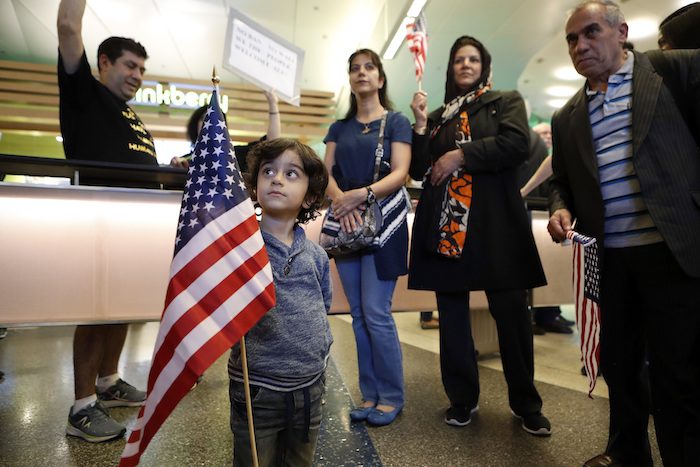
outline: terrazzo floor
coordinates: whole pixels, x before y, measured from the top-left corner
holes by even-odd
[[[607,400],[599,394],[592,399],[585,396],[586,381],[579,373],[575,334],[535,336],[537,386],[544,401],[543,411],[551,420],[554,433],[550,438],[538,438],[525,433],[509,412],[504,379],[497,356],[485,356],[480,361],[481,398],[479,411],[467,427],[455,428],[443,423],[443,413],[448,403],[441,384],[437,351],[437,331],[420,330],[417,313],[399,313],[395,315],[402,344],[406,390],[406,406],[395,422],[387,427],[375,428],[349,422],[348,410],[359,397],[354,339],[348,316],[332,316],[330,320],[335,341],[328,373],[322,428],[316,455],[315,466],[575,466],[604,449],[607,434]],[[7,338],[0,341],[0,368],[6,375],[0,383],[0,466],[116,466],[125,441],[91,444],[64,435],[68,407],[72,401],[72,372],[71,355],[73,326],[50,327],[10,329]],[[143,466],[231,466],[231,434],[229,428],[228,384],[225,355],[208,370],[202,383],[183,400],[163,426],[141,460]],[[145,386],[157,323],[132,325],[122,357],[122,373],[127,380],[141,387]],[[111,410],[115,418],[131,426],[137,415],[136,408],[120,408]],[[658,451],[654,449],[655,465],[661,465]],[[598,393],[606,393],[604,384],[599,384]]]

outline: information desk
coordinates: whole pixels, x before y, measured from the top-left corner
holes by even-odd
[[[2,247],[2,266],[0,270],[0,325],[17,325],[158,320],[162,311],[181,198],[180,191],[100,187],[31,185],[0,182],[0,243]],[[533,291],[534,305],[571,303],[571,250],[552,243],[546,231],[546,213],[533,211],[533,229],[550,285]],[[408,290],[405,276],[399,279],[393,301],[393,311],[426,311],[436,309],[434,293]],[[497,349],[495,328],[487,311],[475,311],[473,319],[474,331],[483,353]],[[333,260],[331,262],[333,289],[332,313],[347,313],[349,309]],[[472,309],[485,310],[487,305],[484,293],[472,293]],[[314,241],[318,239],[321,217],[307,225],[307,236]]]

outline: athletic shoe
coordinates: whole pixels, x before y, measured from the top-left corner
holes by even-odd
[[[521,427],[528,433],[538,436],[550,436],[552,431],[550,422],[546,417],[539,412],[522,416],[517,414],[511,410],[513,416],[521,420],[522,422]]]
[[[471,415],[477,412],[479,408],[478,405],[471,409],[472,410],[467,410],[466,407],[458,406],[452,406],[446,410],[444,420],[446,424],[453,426],[462,427],[468,425],[471,421]]]
[[[137,389],[133,386],[119,378],[118,381],[103,392],[97,392],[98,398],[104,407],[137,406],[142,406],[146,398],[146,393]]]
[[[66,428],[66,435],[79,437],[89,442],[97,443],[121,437],[125,434],[126,428],[109,416],[106,410],[98,400],[96,403],[87,406],[74,414],[72,412],[72,406],[69,411],[68,422]]]
[[[4,339],[7,335],[7,328],[1,327],[0,328],[0,339]]]

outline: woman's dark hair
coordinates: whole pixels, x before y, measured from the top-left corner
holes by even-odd
[[[377,68],[380,77],[383,81],[383,86],[378,91],[380,103],[387,110],[393,110],[393,104],[388,96],[388,81],[380,57],[375,52],[370,49],[359,49],[352,54],[351,54],[348,60],[348,73],[350,73],[350,69],[352,65],[352,61],[359,55],[363,54],[369,56],[371,61]],[[343,120],[348,120],[354,117],[357,113],[357,101],[355,96],[351,91],[350,96],[350,107]]]
[[[208,106],[206,105],[195,110],[191,115],[188,121],[187,126],[187,133],[188,137],[193,145],[196,143],[197,138],[199,134],[199,128],[198,130],[199,123],[203,121],[205,113],[206,113]],[[225,122],[227,123],[226,113],[222,113]]]
[[[700,48],[700,28],[698,25],[700,22],[700,2],[694,2],[683,7],[677,10],[664,19],[659,26],[660,35],[658,43],[660,48],[666,46],[672,49],[695,49]]]
[[[486,84],[490,75],[491,67],[491,56],[488,51],[480,41],[470,36],[461,36],[454,43],[450,51],[449,60],[446,73],[445,92],[444,103],[448,103],[456,97],[461,95],[465,92],[457,86],[455,80],[453,66],[455,56],[459,49],[465,46],[471,45],[477,49],[481,55],[482,73],[477,82],[468,91],[475,89],[481,84]]]
[[[308,207],[302,206],[297,218],[298,222],[304,224],[320,215],[319,211],[324,200],[329,177],[325,165],[312,148],[293,139],[280,138],[272,140],[265,141],[256,145],[249,151],[246,159],[249,171],[243,175],[253,200],[257,202],[257,178],[262,163],[274,160],[287,150],[291,150],[298,154],[302,162],[304,173],[308,176],[309,182],[305,198]]]

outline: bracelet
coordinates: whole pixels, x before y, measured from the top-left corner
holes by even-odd
[[[420,128],[416,127],[414,127],[414,132],[418,135],[424,135],[426,134],[427,126],[424,126]]]

